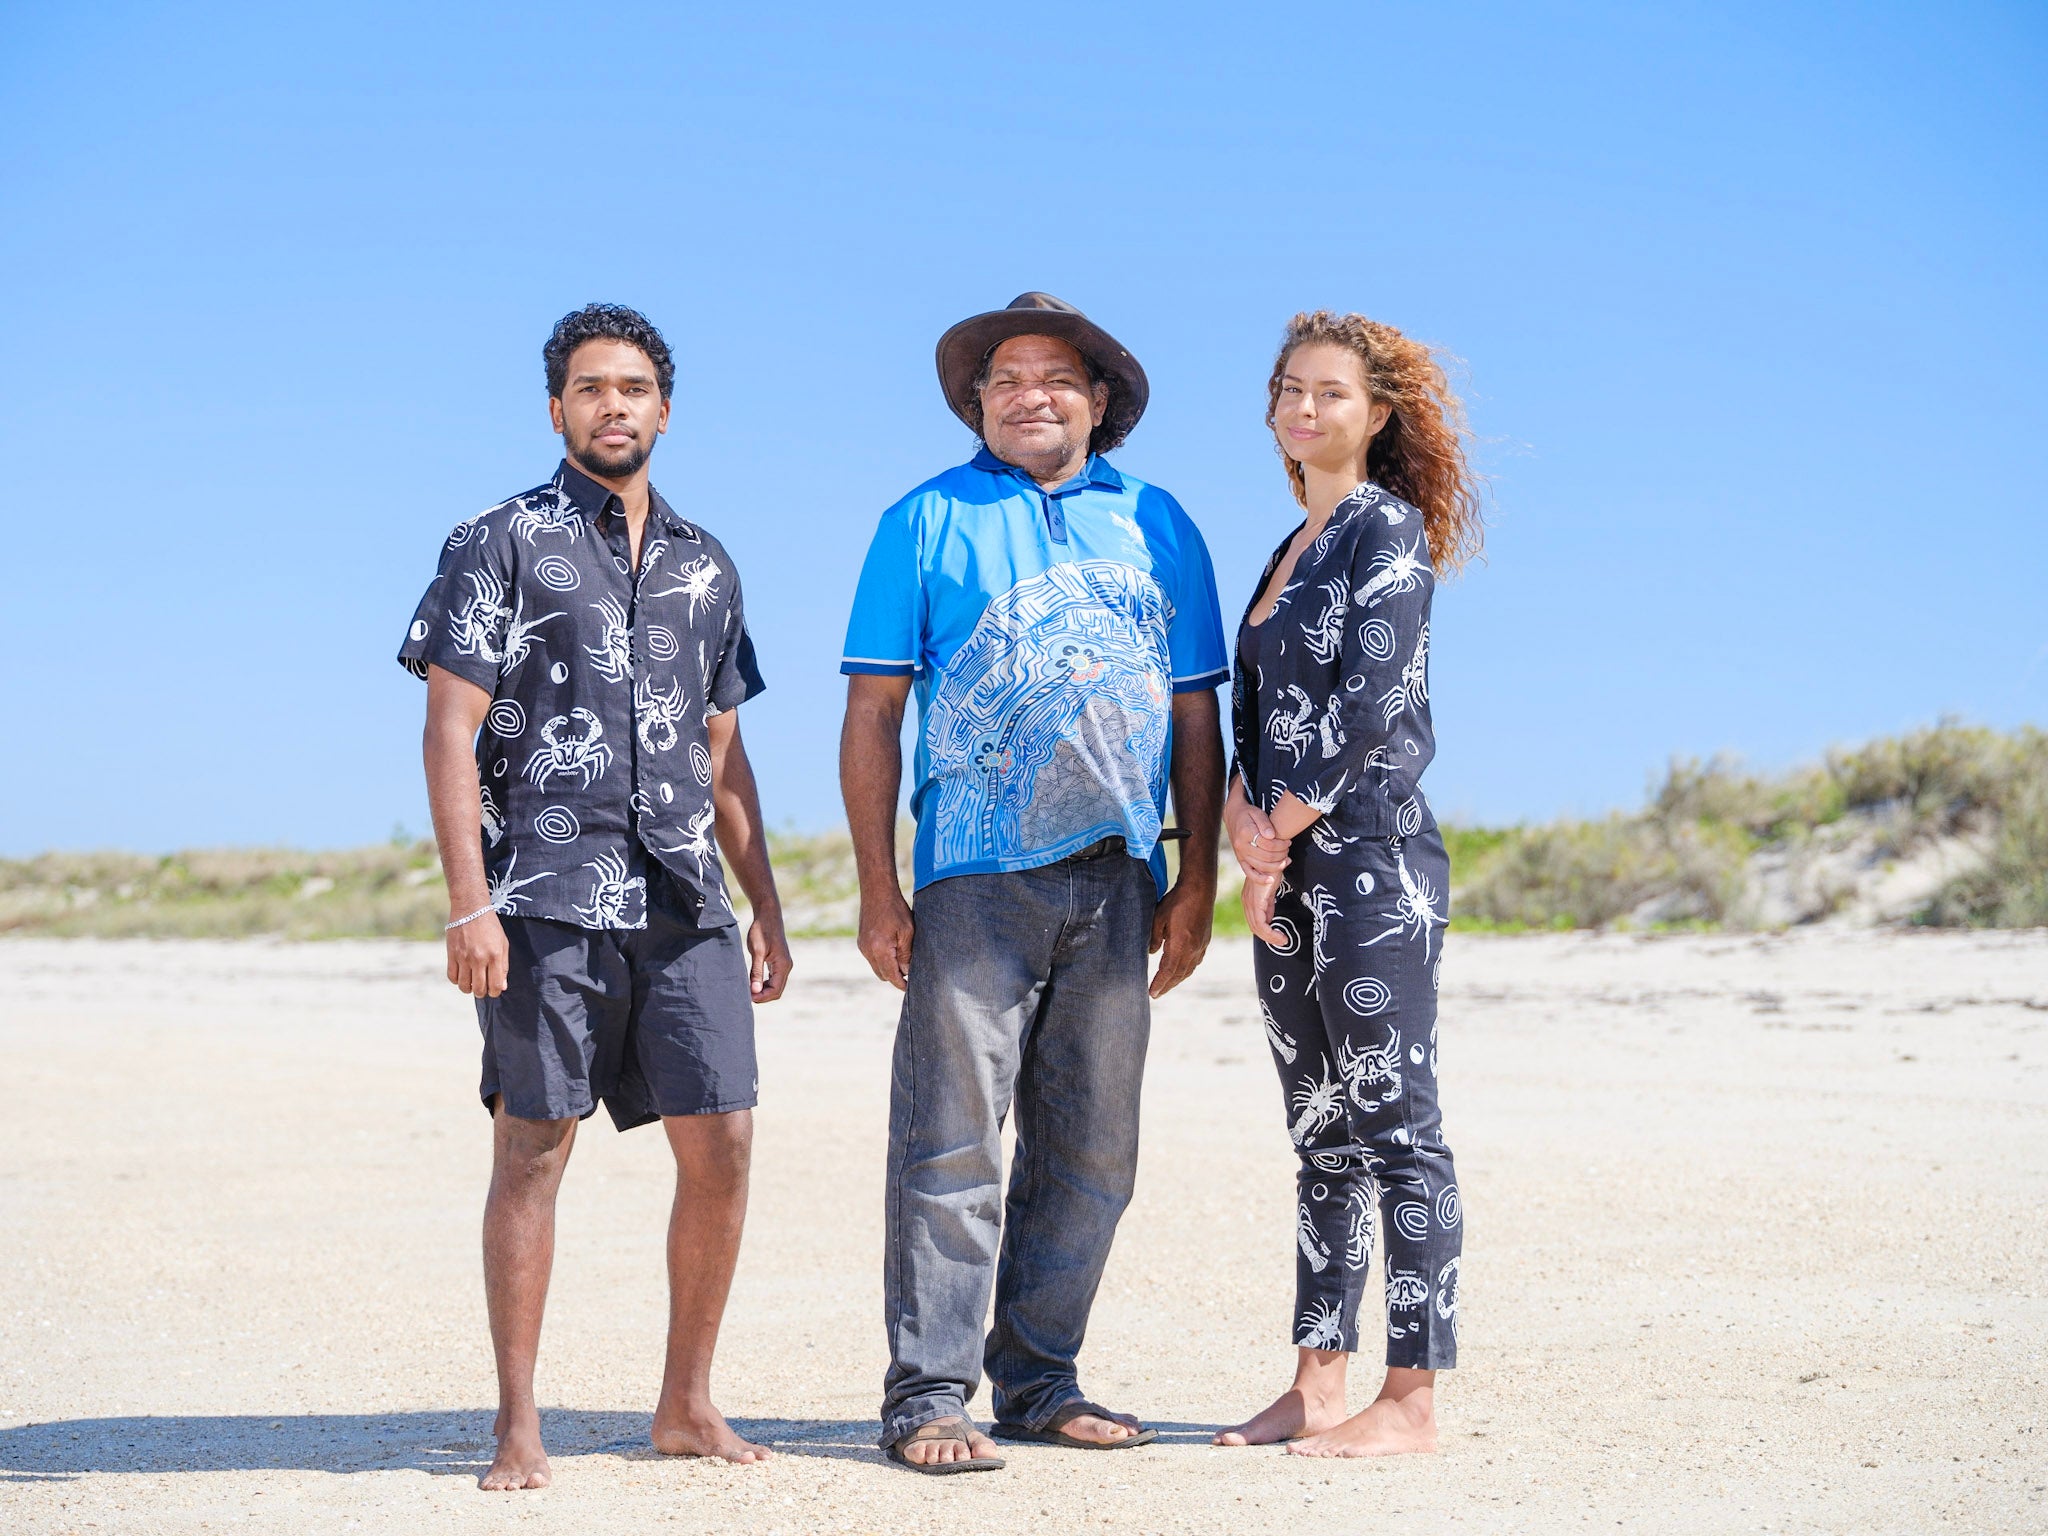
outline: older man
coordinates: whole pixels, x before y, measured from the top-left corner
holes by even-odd
[[[890,1347],[880,1441],[896,1462],[932,1474],[1002,1466],[965,1411],[984,1366],[992,1382],[997,1436],[1093,1449],[1127,1449],[1155,1438],[1136,1421],[1085,1399],[1074,1366],[1117,1222],[1133,1191],[1149,1003],[1192,973],[1210,940],[1222,769],[1215,688],[1229,672],[1211,566],[1201,535],[1171,496],[1116,469],[1100,455],[1120,444],[1144,411],[1149,385],[1134,357],[1074,308],[1043,293],[954,325],[938,343],[938,370],[947,403],[983,442],[973,459],[921,485],[884,514],[860,576],[842,669],[850,678],[840,771],[861,880],[860,948],[880,977],[906,991],[895,1046],[886,1211],[885,1310]],[[902,714],[914,680],[919,697],[913,911],[899,887],[894,850]],[[1170,768],[1173,800],[1188,841],[1170,891],[1160,847]],[[1005,1214],[1000,1208],[1001,1124],[1015,1101],[1016,1149]],[[1147,950],[1162,953],[1148,987]],[[982,1338],[993,1283],[994,1327]]]

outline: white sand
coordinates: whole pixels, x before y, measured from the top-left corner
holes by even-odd
[[[470,1006],[441,980],[439,949],[408,945],[0,943],[0,1055],[12,1111],[0,1187],[0,1531],[1008,1532],[1122,1531],[2047,1531],[2048,933],[1989,937],[1811,934],[1785,940],[1456,937],[1444,973],[1443,1092],[1467,1210],[1462,1369],[1443,1381],[1441,1456],[1344,1465],[1206,1445],[1211,1429],[1263,1404],[1287,1379],[1292,1166],[1241,945],[1226,945],[1157,1013],[1141,1178],[1081,1359],[1087,1388],[1167,1430],[1157,1447],[1107,1456],[1013,1447],[1008,1473],[933,1481],[884,1465],[871,1447],[882,1356],[879,1279],[882,1138],[894,1000],[844,943],[803,945],[793,998],[762,1013],[763,1089],[752,1215],[717,1380],[726,1411],[783,1452],[764,1469],[665,1460],[644,1449],[664,1318],[661,1238],[672,1182],[661,1137],[590,1122],[569,1173],[540,1383],[557,1484],[541,1494],[480,1494],[493,1394],[475,1250],[488,1151]]]

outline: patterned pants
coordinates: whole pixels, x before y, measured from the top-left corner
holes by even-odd
[[[1436,983],[1448,906],[1448,858],[1435,829],[1407,839],[1343,839],[1321,822],[1298,840],[1276,907],[1276,925],[1288,938],[1281,949],[1255,940],[1255,968],[1266,1029],[1285,1092],[1289,1130],[1299,1156],[1295,1344],[1350,1353],[1358,1348],[1359,1312],[1374,1241],[1376,1208],[1385,1230],[1388,1366],[1434,1369],[1454,1366],[1462,1215],[1451,1155],[1442,1138],[1436,1086]]]

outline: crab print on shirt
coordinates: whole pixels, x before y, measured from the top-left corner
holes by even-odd
[[[716,851],[707,719],[763,689],[745,622],[737,570],[719,543],[652,492],[637,573],[618,497],[565,462],[552,480],[460,524],[444,544],[438,573],[416,611],[398,660],[420,677],[438,665],[493,695],[477,743],[484,855],[495,910],[599,929],[645,927],[649,858],[659,862],[701,926],[734,922]]]

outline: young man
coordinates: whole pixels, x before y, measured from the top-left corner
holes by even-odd
[[[674,363],[660,334],[634,310],[595,304],[562,319],[544,349],[551,420],[567,451],[553,479],[456,527],[399,656],[429,686],[424,767],[449,896],[448,979],[476,999],[483,1036],[482,1100],[494,1118],[494,1168],[484,1219],[485,1280],[500,1392],[496,1456],[481,1485],[497,1491],[549,1484],[532,1379],[553,1252],[555,1198],[580,1120],[604,1102],[619,1130],[662,1120],[679,1178],[667,1242],[671,1306],[665,1370],[652,1430],[657,1450],[753,1463],[769,1453],[733,1433],[709,1397],[710,1364],[742,1234],[757,1083],[751,1005],[780,997],[792,967],[736,707],[762,690],[733,563],[715,538],[678,515],[648,483],[647,460],[668,419]],[[743,947],[721,874],[720,850],[732,863],[754,912]]]
[[[939,376],[948,404],[984,442],[974,459],[922,485],[884,514],[861,575],[841,670],[851,676],[840,769],[861,882],[860,948],[879,976],[906,992],[895,1050],[886,1210],[885,1313],[891,1351],[880,1438],[893,1460],[929,1474],[1001,1467],[965,1413],[985,1360],[1000,1437],[1107,1450],[1143,1445],[1155,1434],[1083,1396],[1074,1364],[1116,1225],[1133,1192],[1149,1003],[1192,973],[1210,940],[1223,770],[1215,688],[1229,673],[1210,561],[1200,533],[1172,497],[1117,470],[1102,457],[1134,427],[1148,398],[1144,371],[1109,335],[1061,300],[1034,293],[953,327],[938,345]],[[919,697],[914,916],[898,885],[894,855],[902,714],[914,679]],[[1159,850],[1168,779],[1188,844],[1170,892]],[[1001,1125],[1014,1099],[1017,1145],[1004,1222],[998,1223]],[[982,1329],[993,1284],[996,1308],[984,1355]],[[1148,990],[1147,949],[1163,952]]]

